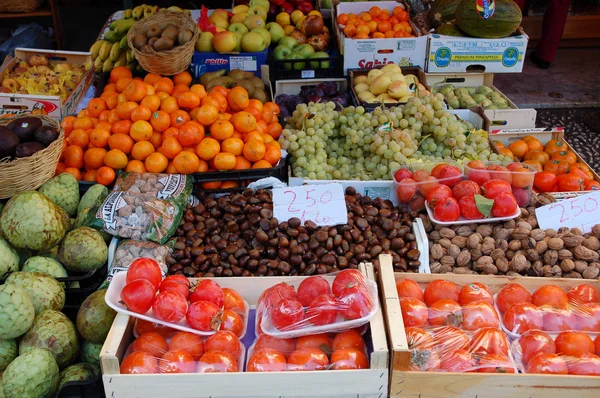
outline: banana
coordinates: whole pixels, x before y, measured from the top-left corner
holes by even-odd
[[[133,50],[132,50],[128,48],[125,52],[126,52],[127,63],[129,63],[133,62],[135,58],[134,59],[134,54]]]
[[[127,49],[128,47],[127,35],[125,35],[119,42],[121,50],[122,49]]]
[[[94,64],[96,71],[97,72],[99,73],[101,71],[104,61],[99,57],[98,57],[94,60]]]
[[[123,11],[122,19],[130,19],[132,18],[133,10],[131,9],[127,9]]]
[[[122,52],[119,57],[117,61],[114,63],[114,67],[124,66],[127,64],[126,53],[127,52]]]
[[[126,35],[126,31],[125,33],[117,33],[116,31],[110,30],[105,34],[104,39],[105,40],[111,43],[119,43],[122,38],[122,37]]]
[[[110,42],[106,41],[104,41],[98,55],[98,59],[99,58],[103,61],[109,58],[112,45]]]
[[[100,52],[100,50],[104,42],[104,40],[98,40],[91,46],[90,51],[92,54],[92,59],[94,59],[95,60],[98,56]]]
[[[158,6],[152,6],[146,5],[146,7],[144,9],[144,18],[147,18],[155,14],[158,10]]]
[[[111,59],[106,59],[108,60],[105,60],[102,66],[102,72],[106,73],[111,71],[112,70],[114,66],[113,61],[109,60]]]
[[[120,19],[122,20],[117,20],[111,23],[110,27],[111,31],[115,31],[118,34],[123,34],[127,33],[132,26],[136,23],[136,21],[132,19]]]
[[[144,6],[136,6],[132,11],[132,15],[133,19],[138,20],[139,20],[144,17],[143,16],[144,10]]]
[[[110,52],[110,56],[109,58],[112,62],[116,62],[118,59],[121,53],[120,43],[114,43],[111,48]]]

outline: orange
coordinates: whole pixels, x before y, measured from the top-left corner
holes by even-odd
[[[121,78],[127,78],[132,79],[132,73],[130,69],[125,66],[120,66],[112,69],[110,73],[110,79],[112,82],[116,82]]]
[[[338,15],[336,20],[338,24],[342,25],[346,25],[348,21],[349,18],[347,14],[343,13],[342,13]]]
[[[161,147],[161,151],[167,158],[172,159],[183,150],[182,146],[177,138],[173,137],[168,137],[163,140]]]
[[[130,160],[127,165],[125,169],[126,172],[144,173],[147,171],[143,162],[139,160]]]
[[[256,125],[256,118],[249,112],[242,111],[233,115],[230,120],[236,130],[240,131],[242,133],[248,133],[254,130]]]
[[[231,137],[234,131],[234,127],[233,124],[226,120],[218,120],[210,125],[210,136],[215,139],[220,140],[224,140]]]
[[[218,119],[223,120],[230,120],[232,115],[228,113],[220,113],[218,117]]]
[[[148,84],[145,83],[146,91],[145,95],[152,95],[156,94],[154,87],[152,85]]]
[[[369,32],[372,33],[376,32],[377,30],[378,23],[375,21],[369,21],[367,24],[368,29],[369,27]]]
[[[263,103],[256,99],[250,99],[249,102],[248,107],[253,107],[259,110],[259,111],[262,115],[263,107]]]
[[[189,92],[190,90],[188,86],[179,84],[181,85],[178,85],[174,86],[174,88],[171,94],[173,97],[177,97],[179,95],[184,92]]]
[[[196,121],[197,119],[197,115],[200,110],[200,108],[199,106],[192,109],[192,110],[188,112],[191,120]]]
[[[87,170],[85,174],[83,176],[83,181],[94,182],[96,181],[96,176],[97,170]]]
[[[359,25],[356,29],[356,36],[360,36],[365,35],[368,37],[369,33],[370,33],[369,28],[367,25]]]
[[[209,126],[216,121],[219,115],[219,112],[217,107],[213,105],[209,104],[203,104],[199,109],[196,115],[196,119],[205,126]]]
[[[144,105],[139,105],[131,111],[131,120],[135,122],[141,120],[145,121],[149,120],[152,114],[152,110],[148,107]]]
[[[227,170],[231,170],[235,167],[236,163],[236,157],[234,154],[223,152],[217,154],[214,158],[214,164],[217,170],[222,171]]]
[[[147,93],[146,84],[142,81],[133,79],[135,80],[130,81],[123,92],[123,93],[128,100],[136,102],[140,102],[144,97]]]
[[[215,98],[217,97],[206,95],[201,101],[201,105],[211,105],[215,107],[219,110],[221,105],[220,101]]]
[[[395,32],[391,30],[387,30],[389,31],[386,31],[384,35],[385,35],[386,38],[393,38],[395,36]]]
[[[149,141],[153,146],[155,149],[160,147],[162,143],[162,134],[158,132],[153,132],[153,133]]]
[[[160,110],[164,111],[170,114],[171,113],[179,109],[178,102],[177,104],[177,99],[173,97],[168,97],[164,99],[161,102]]]
[[[121,93],[123,93],[128,84],[133,80],[133,79],[125,77],[118,79],[115,84],[116,84],[116,92]]]
[[[93,122],[91,118],[87,117],[80,117],[82,118],[77,118],[73,123],[73,128],[76,129],[81,129],[85,130],[93,128]]]
[[[129,134],[134,141],[145,141],[150,139],[153,133],[152,125],[148,122],[143,120],[138,120],[132,124]]]
[[[512,160],[514,160],[515,157],[513,153],[510,149],[506,148],[498,148],[499,153],[505,156],[507,156]]]
[[[65,132],[65,136],[68,137],[68,136],[74,128],[73,126],[74,122],[77,118],[73,116],[65,116],[61,121],[61,126],[64,130]]]
[[[274,146],[267,146],[266,149],[264,156],[264,160],[270,163],[271,166],[275,166],[279,161],[281,157],[281,151],[277,148]]]
[[[169,137],[173,137],[177,138],[179,134],[179,129],[178,129],[174,127],[170,127],[162,133],[162,138],[163,140]]]
[[[267,124],[264,120],[260,119],[262,120],[258,120],[256,126],[256,131],[257,131],[262,134],[265,134],[267,131]]]
[[[242,154],[244,143],[242,139],[236,138],[231,137],[226,139],[222,142],[221,146],[222,151],[225,152],[230,153],[236,156],[238,156]]]
[[[118,104],[116,109],[117,111],[116,113],[119,118],[123,120],[132,118],[131,117],[131,113],[134,109],[138,107],[138,103],[131,101],[127,101]]]
[[[190,121],[190,117],[188,113],[183,110],[177,110],[175,111],[174,111],[169,114],[170,118],[170,126],[179,128],[184,124]]]
[[[221,85],[216,85],[218,86],[213,86],[209,91],[209,95],[214,93],[218,93],[222,95],[227,98],[228,94],[230,90],[225,87]]]
[[[263,142],[264,142],[264,138],[263,138],[262,134],[257,131],[252,131],[244,136],[243,139],[244,143],[246,143],[250,141],[251,140],[257,140]]]
[[[382,21],[378,23],[377,30],[380,32],[385,33],[390,30],[391,30],[391,26],[390,22],[386,21]]]
[[[207,94],[207,93],[204,87],[200,84],[195,84],[190,87],[190,91],[193,93],[194,93],[202,100]]]
[[[262,116],[261,112],[256,108],[254,107],[247,107],[243,110],[248,113],[252,114],[257,122],[260,120],[261,120]]]
[[[114,134],[109,137],[108,141],[108,145],[110,149],[118,149],[126,154],[130,153],[134,143],[133,139],[129,135],[125,134]]]
[[[178,85],[179,84],[183,84],[189,87],[192,81],[192,77],[190,73],[186,71],[183,71],[173,76],[173,80],[174,84]]]
[[[381,14],[381,10],[378,6],[374,6],[369,9],[369,14],[372,16],[370,17],[377,18]]]
[[[252,167],[253,169],[270,168],[272,167],[271,163],[265,160],[259,160],[259,161],[253,164]]]
[[[63,173],[66,168],[66,165],[64,163],[60,162],[59,162],[55,170],[55,175],[59,175]]]
[[[79,169],[72,167],[68,167],[64,169],[64,172],[68,173],[72,175],[78,180],[82,180],[82,176],[80,171],[79,170]]]
[[[164,92],[158,92],[154,95],[157,95],[161,101],[165,99],[166,98],[170,97],[170,95],[168,93]]]
[[[508,148],[514,155],[517,159],[522,160],[529,149],[527,143],[521,140],[514,140],[508,147]]]
[[[108,116],[110,112],[108,109],[103,111],[99,114],[98,119],[100,122],[105,121],[108,119]]]
[[[198,107],[200,104],[200,98],[195,93],[189,92],[183,92],[179,94],[178,93],[177,97],[177,103],[180,108],[191,109]]]
[[[76,145],[71,145],[66,148],[64,152],[65,164],[67,168],[72,167],[78,169],[83,168],[84,164],[84,156],[83,149]]]
[[[251,164],[245,157],[241,156],[236,156],[236,165],[234,168],[234,170],[243,170],[251,168]]]
[[[129,120],[120,120],[112,125],[112,130],[111,128],[112,133],[117,134],[129,134],[131,127],[134,123]]]
[[[98,169],[104,165],[104,158],[107,152],[104,148],[91,148],[86,151],[84,155],[84,161],[86,170]]]
[[[263,142],[265,145],[265,146],[269,143],[275,140],[271,136],[270,135],[263,133],[261,133],[261,137]]]
[[[281,150],[281,147],[278,141],[274,140],[267,143],[266,142],[265,147],[268,148],[272,146],[278,148],[276,149]]]
[[[178,173],[185,174],[191,174],[197,172],[200,165],[200,162],[197,155],[195,153],[187,151],[181,151],[173,160],[173,165]]]
[[[167,169],[166,168],[165,173],[170,174],[177,174],[177,171],[171,160],[168,164]]]
[[[244,146],[243,150],[243,154],[245,158],[252,162],[256,162],[260,160],[264,157],[266,150],[264,143],[258,140],[254,139],[247,142]]]
[[[104,167],[99,168],[96,173],[96,182],[103,185],[109,185],[114,181],[116,176],[115,171],[111,168],[106,166],[102,166]]]
[[[71,133],[67,139],[67,142],[71,145],[76,145],[82,148],[86,148],[88,146],[89,142],[89,138],[88,133],[84,130],[79,128],[75,128]]]
[[[250,99],[248,93],[246,89],[240,86],[236,86],[230,90],[227,96],[228,103],[230,108],[234,111],[240,111],[247,107],[248,107]]]
[[[118,99],[118,103],[125,102],[129,101],[128,100],[122,92],[120,95],[119,93]]]
[[[150,119],[150,123],[153,129],[158,132],[163,132],[170,127],[170,117],[168,113],[164,111],[157,111],[152,114]]]
[[[162,76],[158,74],[152,73],[148,73],[144,78],[144,82],[153,86],[161,79],[162,79]]]
[[[118,96],[120,96],[116,93],[109,93],[106,95],[101,96],[105,101],[109,110],[115,109],[118,105]]]
[[[112,83],[106,84],[103,90],[103,94],[106,93],[116,93],[116,83],[115,85],[116,80]]]
[[[153,86],[156,92],[156,93],[163,92],[168,93],[169,95],[173,92],[174,84],[172,80],[168,78],[163,77],[155,82]]]
[[[213,138],[209,137],[205,137],[198,145],[196,149],[196,153],[200,159],[208,161],[213,159],[220,151],[220,146],[218,141]]]
[[[134,159],[142,161],[146,159],[151,153],[155,152],[154,146],[148,141],[139,141],[134,144],[131,151],[131,155]]]
[[[221,184],[220,189],[227,189],[238,188],[239,186],[239,184],[235,181],[223,181]]]
[[[219,181],[216,181],[212,182],[205,182],[201,185],[203,189],[208,190],[214,189],[218,189],[221,187],[222,183]]]
[[[282,132],[282,128],[281,124],[277,122],[273,122],[268,125],[267,130],[267,134],[268,134],[275,139],[278,139]]]
[[[527,144],[529,149],[529,151],[540,150],[538,151],[543,151],[544,149],[544,147],[542,143],[537,139],[533,137],[529,138],[531,139],[525,140],[524,138],[523,142],[524,140]]]
[[[140,105],[146,106],[148,108],[153,112],[157,111],[160,107],[161,103],[161,100],[159,96],[155,94],[151,94],[153,95],[148,95],[141,101]]]
[[[194,121],[190,121],[182,125],[179,129],[178,139],[180,143],[184,146],[196,146],[204,138],[205,134],[204,126]]]
[[[228,105],[227,97],[218,92],[213,92],[208,95],[208,96],[213,98],[216,99],[219,105],[218,107],[220,112],[224,113],[228,111],[229,103]]]
[[[168,160],[165,155],[158,152],[154,152],[145,159],[145,166],[148,172],[155,173],[161,173],[167,168],[168,164]]]
[[[116,113],[117,111],[116,109],[112,109],[109,113],[109,115],[107,119],[108,122],[112,124],[121,120],[117,115]]]
[[[119,149],[113,149],[106,153],[104,160],[105,165],[114,169],[122,169],[126,167],[128,162],[127,155]]]
[[[208,171],[208,163],[205,161],[201,159],[199,159],[199,167],[197,171],[199,173]]]
[[[93,98],[93,99],[89,101],[87,108],[88,114],[93,117],[97,117],[101,114],[100,113],[107,109],[106,101],[101,98]]]

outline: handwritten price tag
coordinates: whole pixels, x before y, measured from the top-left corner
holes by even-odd
[[[316,185],[306,185],[293,187],[273,189],[273,195],[274,215],[278,220],[283,221],[295,217],[299,218],[303,224],[306,221],[310,220],[321,226],[331,226],[347,223],[347,213],[342,184],[336,183]]]
[[[600,223],[600,191],[599,191],[550,204],[536,209],[536,216],[538,220],[539,227],[542,229],[552,228],[556,230],[561,227],[578,228],[584,233],[590,232],[593,226]]]

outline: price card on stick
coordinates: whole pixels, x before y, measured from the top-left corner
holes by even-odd
[[[303,224],[306,221],[310,220],[321,226],[333,226],[347,223],[347,212],[342,184],[336,183],[328,184],[306,185],[292,187],[273,189],[273,199],[274,217],[281,221],[295,217],[300,219]]]
[[[545,229],[552,228],[557,230],[561,227],[578,228],[584,233],[590,232],[593,226],[600,223],[600,191],[598,191],[550,204],[536,209],[536,215],[540,229]]]

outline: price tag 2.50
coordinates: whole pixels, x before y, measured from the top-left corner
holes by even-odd
[[[343,224],[347,224],[347,213],[342,184],[336,183],[327,184],[307,185],[293,187],[273,189],[273,199],[274,215],[280,222],[295,217],[300,219],[303,224],[306,221],[310,220],[321,226],[330,226]]]
[[[556,230],[561,227],[578,228],[584,233],[590,232],[593,226],[600,223],[600,191],[556,202],[536,209],[536,215],[540,229],[545,229],[552,228]]]

